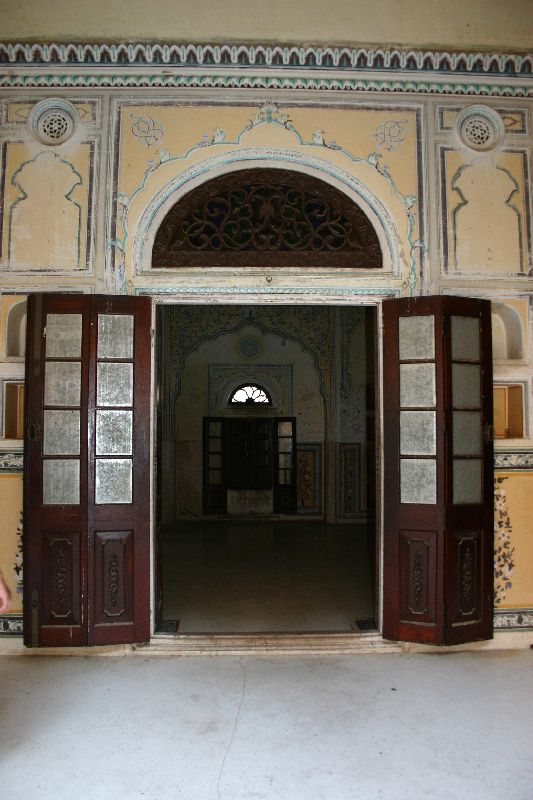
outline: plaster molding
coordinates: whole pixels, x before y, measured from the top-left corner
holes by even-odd
[[[237,170],[264,166],[286,168],[288,163],[292,170],[304,172],[329,183],[352,198],[370,220],[379,239],[384,261],[382,272],[392,272],[394,277],[401,277],[401,240],[387,209],[375,193],[370,190],[362,180],[324,159],[294,150],[267,148],[246,148],[226,152],[199,162],[170,180],[154,195],[148,204],[143,204],[144,210],[138,222],[131,249],[132,266],[134,274],[161,272],[168,275],[168,270],[156,270],[151,267],[151,255],[154,238],[161,223],[169,209],[194,187],[211,179]],[[407,227],[409,236],[409,215],[406,209],[406,200],[400,194]],[[133,196],[129,201],[128,211],[133,205]],[[127,254],[129,249],[124,241],[123,246]]]
[[[219,297],[234,297],[237,303],[241,301],[237,298],[245,296],[248,298],[270,296],[284,298],[283,302],[290,303],[292,299],[309,298],[308,302],[313,303],[316,298],[324,298],[327,303],[327,298],[338,298],[355,297],[359,298],[364,302],[365,297],[371,298],[375,305],[375,298],[396,297],[401,297],[401,289],[388,287],[339,287],[247,286],[165,286],[135,286],[134,295],[141,296],[164,297],[166,302],[177,302],[181,300],[186,303],[190,303],[192,297],[197,296],[205,301],[211,298],[217,301]]]
[[[0,63],[20,65],[118,65],[189,67],[210,66],[241,67],[264,66],[273,67],[374,70],[378,71],[403,69],[413,72],[477,73],[495,75],[531,75],[533,71],[533,55],[493,52],[453,52],[416,49],[318,46],[246,44],[167,44],[154,42],[148,43],[44,43],[4,42],[0,44]]]
[[[218,45],[143,43],[50,43],[0,42],[0,65],[4,65],[0,86],[46,88],[139,88],[144,87],[193,88],[304,89],[350,92],[402,92],[446,95],[532,97],[533,55],[512,53],[455,52],[390,48],[313,47],[282,45],[222,44]]]

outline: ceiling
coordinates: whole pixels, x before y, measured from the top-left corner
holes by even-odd
[[[272,42],[316,44],[379,45],[442,49],[502,50],[516,52],[531,49],[533,42],[533,2],[529,0],[404,0],[287,0],[124,0],[93,0],[86,2],[66,0],[0,0],[0,40],[126,41],[151,40],[202,43],[237,41],[267,43]]]

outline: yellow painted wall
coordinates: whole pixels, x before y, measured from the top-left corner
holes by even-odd
[[[415,292],[460,294],[485,297],[516,312],[522,345],[522,358],[498,359],[494,375],[499,382],[521,383],[530,399],[533,382],[532,347],[531,208],[532,102],[525,98],[483,98],[483,103],[498,111],[507,126],[501,146],[487,153],[476,153],[464,146],[453,127],[459,111],[481,101],[473,98],[378,92],[343,94],[318,91],[197,90],[135,89],[55,90],[74,104],[80,115],[78,130],[70,142],[50,148],[35,141],[26,120],[34,104],[52,93],[34,89],[0,92],[4,124],[2,131],[2,237],[0,317],[0,378],[16,379],[23,364],[2,360],[4,328],[9,308],[28,291],[43,290],[109,292],[206,288],[255,289],[270,279],[269,287],[330,287],[338,291],[382,287],[407,294],[409,278],[415,277]],[[277,270],[273,279],[264,271],[150,270],[150,256],[148,211],[165,191],[189,175],[191,184],[219,174],[251,152],[257,160],[287,156],[286,165],[313,165],[332,181],[342,174],[358,183],[390,222],[391,247],[397,257],[398,273],[391,262],[383,273],[362,274],[347,270],[329,276],[313,270],[303,272]],[[505,500],[510,540],[502,543],[502,575],[495,580],[500,608],[533,608],[533,555],[529,521],[533,472],[497,473],[502,480],[496,493],[497,517]],[[21,477],[7,474],[0,476],[2,519],[0,530],[0,565],[14,588]],[[526,435],[521,441],[498,441],[498,449],[520,449],[533,453],[533,408],[529,401],[525,410]],[[25,2],[6,10],[6,31],[22,30],[31,22]],[[33,9],[35,14],[63,8],[61,3],[46,2]],[[484,5],[483,19],[495,31],[493,8]],[[517,4],[505,6],[506,24],[514,23]],[[153,13],[146,17],[144,4],[145,35],[149,35]],[[118,18],[111,15],[106,35],[111,36]],[[304,34],[306,26],[293,25],[291,36]],[[65,10],[64,24],[74,24],[70,11]],[[127,4],[134,22],[138,4]],[[315,8],[311,3],[306,19],[311,25]],[[30,180],[21,180],[22,170],[30,168]],[[343,4],[349,24],[352,4]],[[94,5],[90,9],[91,19],[99,20]],[[402,20],[393,15],[400,36]],[[200,28],[204,10],[197,10]]]
[[[495,508],[495,560],[496,566],[495,589],[498,606],[502,608],[533,608],[533,531],[531,527],[531,499],[533,495],[533,473],[498,473],[496,481]]]
[[[0,566],[7,584],[11,590],[12,598],[12,607],[10,613],[20,613],[22,609],[21,581],[22,575],[15,570],[21,566],[22,562],[20,549],[21,539],[19,532],[21,528],[22,499],[22,476],[18,474],[2,474],[0,478],[0,507],[2,511],[0,518]]]

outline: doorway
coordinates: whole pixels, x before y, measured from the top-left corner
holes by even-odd
[[[158,307],[158,369],[159,391],[157,473],[158,491],[158,544],[156,582],[157,629],[172,633],[355,632],[376,628],[375,400],[375,311],[374,307],[261,305],[202,306],[164,305]]]

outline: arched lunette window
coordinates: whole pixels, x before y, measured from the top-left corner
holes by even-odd
[[[152,266],[156,268],[203,267],[311,267],[380,269],[383,265],[381,249],[376,232],[363,211],[343,192],[324,181],[303,173],[275,168],[242,169],[227,175],[218,176],[193,189],[168,211],[156,235],[152,253]]]
[[[249,384],[243,384],[237,387],[231,394],[229,400],[228,405],[232,406],[271,405],[272,401],[268,392],[262,387],[256,384],[251,383]]]

